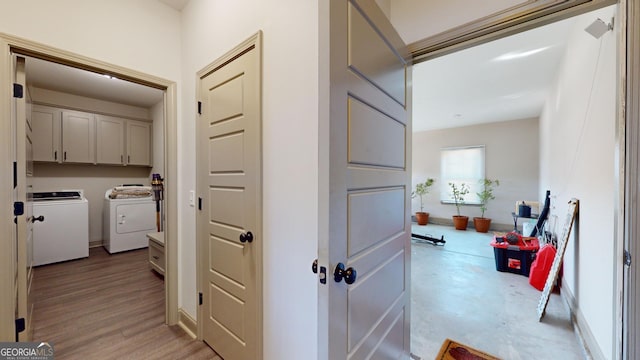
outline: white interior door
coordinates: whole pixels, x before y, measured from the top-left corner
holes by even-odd
[[[199,98],[201,102],[201,114],[198,121],[198,191],[202,199],[198,220],[200,265],[199,270],[202,301],[199,313],[202,338],[219,354],[226,360],[260,359],[262,334],[261,319],[261,246],[262,242],[261,221],[261,115],[260,98],[261,86],[259,33],[199,73]]]
[[[328,210],[320,215],[320,226],[327,225],[326,237],[320,230],[319,247],[319,264],[327,269],[327,282],[319,285],[320,358],[333,360],[344,359],[405,359],[409,357],[410,305],[409,294],[410,226],[410,143],[411,137],[410,114],[410,70],[409,55],[399,36],[373,0],[330,1],[330,93]],[[342,264],[345,271],[336,275],[336,270]],[[323,215],[329,219],[323,222]]]

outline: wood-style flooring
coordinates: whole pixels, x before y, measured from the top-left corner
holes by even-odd
[[[137,250],[111,255],[101,248],[91,248],[89,258],[43,266],[35,268],[32,292],[34,301],[34,309],[32,323],[34,329],[33,340],[54,343],[55,359],[222,359],[202,341],[194,340],[178,326],[168,326],[164,324],[165,301],[164,296],[164,280],[149,268],[147,249]]]

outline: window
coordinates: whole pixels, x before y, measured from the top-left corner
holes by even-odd
[[[482,191],[482,185],[480,182],[485,176],[484,171],[485,147],[483,146],[458,147],[454,148],[443,148],[441,151],[441,180],[440,184],[441,194],[441,201],[444,203],[454,203],[454,201],[449,183],[453,183],[459,186],[464,183],[469,187],[469,193],[463,197],[465,204],[480,204],[477,193]]]

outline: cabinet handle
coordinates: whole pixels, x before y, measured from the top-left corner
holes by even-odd
[[[121,163],[123,163],[124,162],[123,157],[123,155],[121,155]]]
[[[155,260],[159,260],[159,256],[154,255],[153,257]]]
[[[66,161],[67,157],[67,152],[65,151],[64,150],[63,159],[64,160]]]
[[[128,163],[132,162],[130,160],[130,155],[128,155],[127,160],[128,158],[127,163]]]
[[[54,151],[54,160],[57,160],[57,151],[58,150]]]

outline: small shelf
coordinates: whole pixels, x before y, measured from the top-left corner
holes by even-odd
[[[153,233],[149,233],[146,235],[149,240],[148,254],[149,258],[148,259],[150,268],[154,270],[161,275],[164,276],[165,272],[165,265],[164,242],[164,232],[155,232]]]

